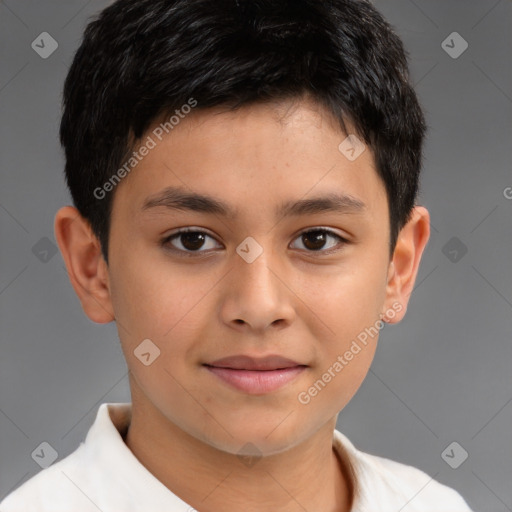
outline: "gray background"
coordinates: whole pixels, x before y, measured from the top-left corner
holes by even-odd
[[[511,0],[379,0],[374,3],[396,28],[410,53],[411,72],[430,125],[420,202],[430,209],[433,230],[404,322],[396,326],[385,326],[371,371],[355,398],[340,415],[338,427],[362,450],[419,467],[436,479],[459,490],[473,509],[487,512],[512,510],[511,373],[512,235],[512,183],[512,94],[511,37],[512,5]],[[30,455],[44,440],[53,446],[61,459],[77,448],[93,421],[100,402],[130,401],[126,366],[113,325],[97,326],[86,318],[70,285],[59,253],[54,254],[53,217],[59,206],[71,203],[63,180],[63,159],[58,142],[61,87],[87,18],[108,4],[105,0],[42,1],[0,1],[0,160],[1,168],[0,213],[1,238],[0,312],[1,355],[0,362],[0,499],[41,469]],[[60,45],[51,56],[43,60],[30,46],[43,31],[49,32]],[[469,453],[467,461],[453,470],[440,455],[454,440]],[[451,58],[441,44],[455,30],[470,44],[458,58]],[[463,452],[457,445],[449,454],[456,463]],[[461,48],[459,40],[448,41],[454,52]]]

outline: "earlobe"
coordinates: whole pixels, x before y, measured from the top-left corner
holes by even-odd
[[[389,323],[397,323],[404,317],[409,299],[413,289],[422,256],[430,235],[430,218],[428,210],[421,206],[416,206],[411,213],[410,219],[399,233],[395,249],[388,270],[388,278],[386,292],[385,310],[383,312],[383,320]],[[393,309],[393,315],[386,314]]]
[[[81,303],[83,310],[92,321],[99,323],[107,323],[113,321],[114,317],[110,294],[107,265],[102,255],[100,243],[92,231],[89,224],[80,214],[76,208],[69,206],[62,208],[57,212],[54,225],[55,236],[66,266],[71,283]]]

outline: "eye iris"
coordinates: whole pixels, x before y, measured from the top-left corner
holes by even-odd
[[[302,234],[305,247],[312,250],[316,250],[320,249],[325,245],[326,239],[326,232],[317,230],[319,231],[312,231]]]
[[[200,249],[204,243],[205,239],[205,234],[198,232],[186,232],[180,234],[182,245],[188,250],[194,251]]]

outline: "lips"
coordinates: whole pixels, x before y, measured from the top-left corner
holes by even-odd
[[[254,358],[243,355],[237,355],[220,359],[204,365],[208,371],[221,380],[230,387],[248,394],[259,395],[276,391],[292,381],[307,368],[307,366],[287,358],[275,355],[259,358]]]
[[[250,370],[267,371],[290,368],[300,366],[306,366],[292,360],[276,355],[259,358],[254,358],[243,355],[239,355],[220,359],[208,364],[210,366],[221,368],[226,368],[240,370]]]

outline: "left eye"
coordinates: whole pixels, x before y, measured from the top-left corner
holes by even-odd
[[[307,241],[302,243],[308,251],[330,253],[332,248],[338,245],[342,245],[348,241],[331,230],[320,228],[315,228],[315,229],[302,232],[296,239]],[[335,244],[326,250],[323,250],[328,238],[334,239],[338,239],[338,244]]]
[[[204,245],[207,238],[215,240],[212,236],[203,231],[190,229],[184,229],[168,236],[162,241],[162,245],[168,247],[173,251],[184,253],[203,253],[215,248],[215,243],[211,244],[212,246],[205,249]],[[311,230],[305,231],[298,235],[296,240],[300,240],[305,250],[309,252],[317,252],[330,253],[332,248],[347,242],[343,237],[330,230],[321,228],[316,228]],[[329,238],[339,241],[325,250],[325,246]],[[173,243],[174,240],[178,240],[181,247],[176,247]]]

